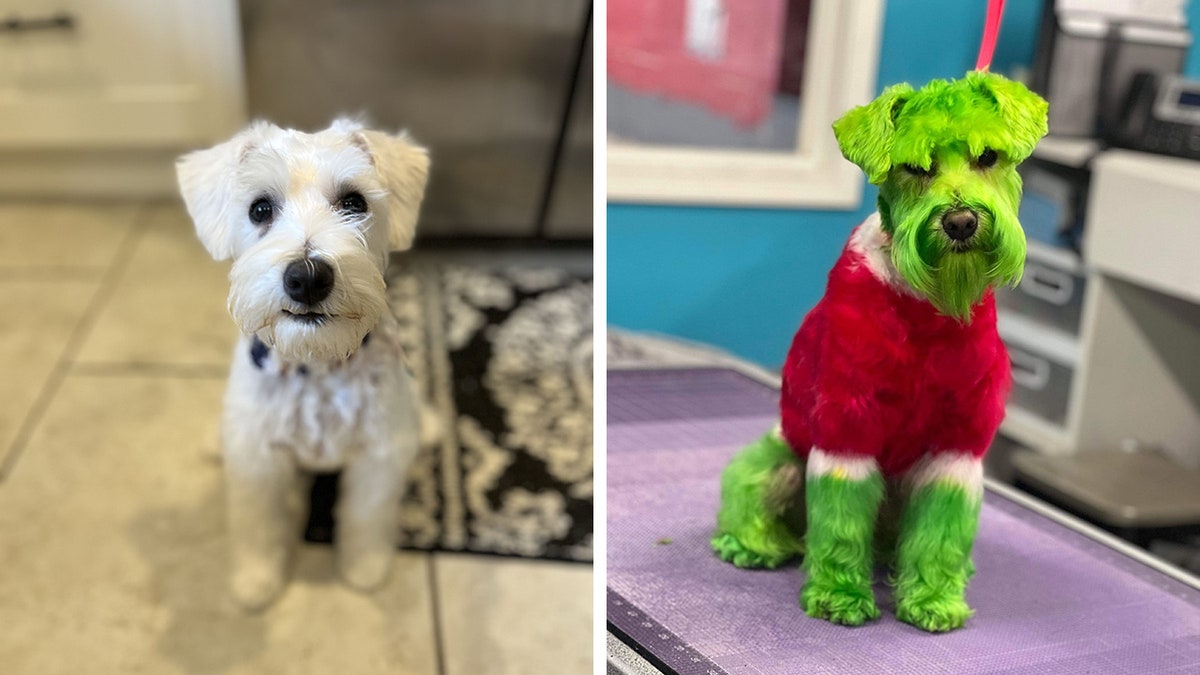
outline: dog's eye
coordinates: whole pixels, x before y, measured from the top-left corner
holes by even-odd
[[[998,161],[998,155],[994,150],[987,148],[975,159],[975,165],[981,168],[990,168]]]
[[[902,169],[907,173],[916,177],[927,178],[934,176],[936,174],[937,168],[936,163],[933,163],[928,170],[922,168],[916,165],[908,164],[903,164]]]
[[[350,213],[365,213],[367,210],[367,204],[365,199],[359,192],[350,192],[340,198],[338,205],[339,210]]]
[[[260,225],[269,223],[273,218],[273,214],[274,208],[269,199],[261,198],[253,202],[250,207],[248,215],[252,222]]]

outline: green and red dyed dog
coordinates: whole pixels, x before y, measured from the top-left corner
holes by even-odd
[[[875,560],[892,564],[897,618],[932,632],[960,628],[971,613],[963,594],[973,569],[970,557],[983,493],[982,459],[1003,417],[1010,376],[1008,355],[997,333],[993,287],[1018,282],[1023,269],[1026,242],[1017,215],[1022,183],[1015,170],[1046,132],[1047,104],[1022,85],[978,70],[954,81],[934,80],[918,91],[904,84],[891,87],[872,103],[850,111],[833,125],[841,150],[879,187],[878,210],[855,230],[830,276],[825,296],[805,319],[794,340],[784,366],[780,426],[739,453],[722,473],[722,503],[713,548],[721,558],[741,567],[775,567],[801,554],[807,576],[799,600],[808,615],[856,626],[879,615],[871,587]]]

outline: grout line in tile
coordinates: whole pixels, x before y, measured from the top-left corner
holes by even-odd
[[[117,363],[93,362],[74,362],[68,365],[70,376],[89,377],[157,377],[191,379],[224,379],[228,374],[228,366],[211,364],[188,364],[139,362]]]
[[[138,240],[147,228],[152,210],[148,205],[143,204],[134,211],[134,223],[118,246],[116,254],[101,278],[87,307],[73,329],[64,348],[30,408],[26,414],[6,452],[0,460],[0,484],[7,480],[66,377],[73,361],[101,311],[106,305],[122,275],[128,267]]]
[[[8,267],[0,266],[0,283],[11,282],[74,282],[95,281],[103,276],[106,268],[93,266],[50,266]]]
[[[445,653],[446,649],[444,642],[440,596],[436,567],[435,553],[426,554],[428,583],[431,597],[432,625],[433,624],[435,654],[438,675],[446,675]]]

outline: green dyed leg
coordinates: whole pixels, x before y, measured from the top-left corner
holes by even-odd
[[[920,487],[910,496],[903,515],[897,555],[894,582],[898,619],[931,632],[943,632],[961,627],[972,613],[964,598],[965,587],[973,571],[970,555],[976,531],[981,501],[977,494],[955,482],[940,480]]]
[[[773,568],[803,553],[803,519],[801,510],[791,506],[803,504],[803,467],[786,442],[772,432],[740,451],[722,473],[721,506],[718,515],[717,533],[711,541],[712,548],[721,559],[742,568]]]
[[[872,553],[874,528],[880,504],[884,494],[884,482],[878,471],[873,469],[858,478],[849,476],[846,471],[835,467],[832,471],[817,475],[810,475],[807,482],[807,501],[808,529],[806,543],[807,551],[803,565],[807,578],[800,595],[801,606],[808,615],[844,625],[860,625],[879,616],[872,589]]]

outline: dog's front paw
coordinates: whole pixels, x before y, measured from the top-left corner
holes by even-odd
[[[805,613],[811,617],[825,619],[833,623],[851,626],[861,625],[867,621],[877,619],[880,614],[869,586],[864,589],[818,584],[807,582],[801,591],[800,602]]]
[[[283,571],[279,566],[264,562],[255,562],[240,564],[232,575],[231,589],[234,600],[243,608],[254,611],[264,609],[278,596],[283,589],[285,581]]]
[[[897,618],[905,622],[929,632],[945,632],[962,627],[973,612],[962,597],[934,598],[918,600],[900,598],[897,603]]]
[[[359,590],[366,591],[372,590],[380,586],[387,578],[394,555],[391,550],[376,552],[366,552],[341,556],[339,560],[339,568],[342,576],[348,585]]]

